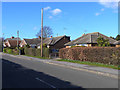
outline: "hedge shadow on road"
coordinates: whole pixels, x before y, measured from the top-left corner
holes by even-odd
[[[38,72],[34,70],[24,67],[19,64],[14,63],[10,61],[3,59],[2,60],[2,72],[3,70],[2,74],[3,78],[2,76],[2,88],[52,88],[52,87],[38,80],[35,79],[38,78],[43,81],[49,83],[51,85],[55,86],[57,88],[79,88],[81,90],[87,90],[79,86],[74,85],[73,86],[70,82],[59,79],[55,77],[49,75],[42,72]]]

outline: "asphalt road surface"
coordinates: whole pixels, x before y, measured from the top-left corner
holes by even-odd
[[[84,88],[118,88],[118,80],[114,78],[109,77],[95,74],[78,70],[70,69],[72,68],[58,66],[45,63],[39,61],[31,60],[22,59],[14,57],[7,55],[3,55],[2,60],[2,88],[79,88],[83,90],[87,90]]]

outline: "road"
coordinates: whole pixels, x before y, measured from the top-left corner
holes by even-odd
[[[55,65],[48,64],[43,62],[32,60],[22,59],[15,57],[14,57],[7,55],[3,55],[2,60],[2,88],[79,88],[82,90],[87,90],[84,88],[118,88],[118,80],[114,78],[109,77],[95,74],[78,70],[75,70],[67,67],[63,67]]]

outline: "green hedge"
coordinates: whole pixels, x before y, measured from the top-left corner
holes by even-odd
[[[25,55],[37,56],[41,56],[41,49],[31,48],[26,48],[24,49]],[[43,57],[49,57],[49,49],[47,48],[43,48]]]
[[[19,53],[19,51],[17,49],[5,48],[3,50],[4,53],[14,54],[18,55]]]
[[[120,59],[120,48],[112,47],[75,47],[73,48],[64,48],[59,50],[59,57],[63,59],[67,59],[76,60],[85,61],[96,62],[105,64],[118,65],[119,65]]]

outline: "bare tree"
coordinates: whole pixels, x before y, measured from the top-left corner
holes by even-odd
[[[48,26],[44,26],[43,29],[43,38],[47,38],[53,35],[52,29]],[[36,35],[37,37],[41,37],[41,29]]]

